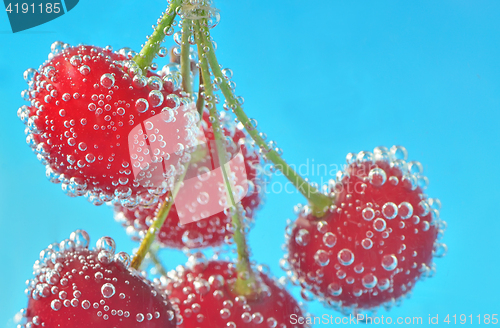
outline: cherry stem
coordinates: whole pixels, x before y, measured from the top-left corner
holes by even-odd
[[[258,288],[254,273],[251,268],[248,246],[244,232],[242,212],[235,203],[231,184],[228,178],[229,165],[225,164],[228,158],[224,144],[225,137],[219,119],[216,103],[209,71],[209,66],[203,50],[207,47],[202,36],[204,28],[200,27],[200,21],[197,19],[195,27],[198,50],[200,62],[200,69],[204,84],[203,83],[206,103],[206,106],[209,110],[211,122],[221,169],[223,175],[226,188],[226,192],[233,206],[231,210],[232,221],[234,229],[233,234],[233,239],[236,244],[238,257],[237,266],[238,276],[234,287],[237,294],[252,298],[255,296]],[[206,19],[201,21],[206,24]]]
[[[151,225],[141,243],[137,252],[134,256],[132,260],[131,266],[136,269],[139,269],[151,246],[158,232],[161,228],[167,217],[173,203],[173,199],[170,192],[168,192],[165,200],[161,205],[152,225]]]
[[[202,35],[206,56],[215,78],[221,81],[220,88],[228,104],[254,141],[260,147],[266,158],[275,164],[275,167],[279,169],[285,176],[309,201],[313,212],[317,217],[321,217],[325,214],[329,207],[333,203],[333,199],[320,192],[318,189],[311,185],[303,178],[290,166],[286,162],[278,153],[278,152],[266,143],[257,129],[253,125],[251,121],[243,110],[239,102],[236,98],[229,84],[229,82],[224,76],[215,54],[212,44],[209,30],[208,29]]]
[[[155,268],[161,276],[167,276],[167,271],[161,261],[158,257],[158,247],[153,246],[149,251],[148,253],[148,257],[150,258],[153,263]]]
[[[176,196],[180,189],[182,182],[187,171],[187,167],[179,177],[175,184],[173,191],[168,191],[163,202],[160,207],[158,212],[153,222],[142,241],[137,252],[134,256],[132,260],[131,266],[136,269],[139,269],[141,264],[151,247],[155,239],[157,234],[160,230],[163,225],[174,202]],[[188,162],[186,166],[189,164]]]
[[[188,19],[184,19],[182,22],[181,54],[180,59],[181,68],[182,82],[183,90],[191,96],[192,98],[193,94],[193,90],[191,78],[191,64],[189,56],[190,56],[190,46],[189,39],[191,35],[191,29],[192,21]]]
[[[171,28],[173,22],[176,16],[177,8],[181,7],[182,0],[172,0],[168,8],[164,13],[158,24],[149,38],[139,53],[133,59],[143,71],[148,69],[151,65],[155,57],[158,53],[160,49],[162,43],[165,36],[165,31]]]

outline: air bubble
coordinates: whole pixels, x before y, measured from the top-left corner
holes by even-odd
[[[392,146],[390,150],[392,155],[394,159],[398,160],[402,160],[406,161],[408,156],[408,153],[405,147],[401,146]]]
[[[87,146],[86,143],[82,142],[81,141],[78,145],[79,150],[82,151],[83,151],[87,150]]]
[[[32,81],[36,72],[37,71],[33,68],[29,68],[23,73],[23,77],[26,82],[28,82]]]
[[[305,229],[300,229],[295,237],[295,240],[297,244],[301,246],[305,246],[309,243],[310,239],[310,236],[309,232]]]
[[[382,208],[382,213],[386,219],[393,219],[397,216],[398,212],[398,208],[397,207],[394,203],[390,202],[388,202],[384,204]]]
[[[74,66],[77,66],[81,64],[82,60],[81,56],[79,55],[75,55],[70,58],[70,64]]]
[[[209,194],[206,192],[202,192],[198,195],[197,199],[198,203],[202,204],[200,205],[204,205],[208,204],[209,200]]]
[[[72,232],[70,236],[70,240],[74,242],[75,246],[78,248],[87,248],[89,244],[90,240],[90,238],[87,232],[83,230],[77,230],[73,232]]]
[[[387,176],[384,170],[380,168],[373,168],[369,173],[369,180],[371,184],[377,187],[383,186],[387,179]]]
[[[142,98],[140,98],[136,101],[135,106],[136,110],[140,113],[143,113],[147,111],[149,107],[149,105],[146,99]]]
[[[115,261],[119,261],[118,262],[123,264],[125,268],[129,268],[131,263],[131,259],[128,253],[124,252],[120,252],[115,255]]]
[[[89,74],[90,72],[90,67],[86,65],[84,65],[80,67],[79,70],[80,73],[85,76]]]
[[[386,278],[383,278],[379,280],[378,285],[378,289],[382,291],[387,290],[390,286],[390,280]]]
[[[330,248],[334,247],[337,241],[337,239],[336,235],[330,232],[328,232],[324,234],[323,238],[323,242],[326,246]]]
[[[446,255],[447,251],[447,245],[443,243],[435,243],[433,251],[433,255],[438,258],[444,257]]]
[[[413,208],[411,204],[407,202],[402,202],[398,207],[398,212],[401,217],[403,220],[407,219],[411,217],[413,213]]]
[[[81,305],[83,309],[89,309],[91,305],[90,301],[86,300],[82,301]]]
[[[372,208],[368,207],[362,211],[362,215],[365,221],[371,221],[375,216],[375,212]]]
[[[378,281],[376,276],[371,273],[367,274],[362,278],[362,283],[365,288],[372,288],[376,286]]]
[[[148,98],[149,102],[152,106],[153,107],[157,107],[163,104],[164,100],[164,97],[161,91],[157,90],[153,90],[149,93]]]
[[[334,296],[338,296],[342,294],[342,287],[337,283],[330,283],[327,288],[330,295]]]
[[[387,255],[383,256],[381,264],[384,269],[388,271],[392,271],[393,270],[397,267],[398,263],[398,262],[397,258],[393,255]]]
[[[110,283],[106,283],[102,285],[101,289],[101,293],[104,298],[111,298],[115,293],[115,288],[113,284]]]
[[[373,241],[369,238],[366,238],[362,240],[361,244],[364,249],[371,249],[373,245]]]
[[[181,239],[184,244],[185,245],[190,248],[197,248],[202,246],[204,240],[203,236],[200,232],[195,230],[191,231],[192,230],[186,230],[183,234]]]
[[[109,73],[106,73],[102,75],[100,79],[100,84],[104,87],[108,89],[114,86],[115,82],[115,79],[113,75]]]
[[[62,306],[62,302],[58,299],[54,299],[51,303],[51,308],[55,311],[56,311],[60,310]]]
[[[419,203],[418,207],[419,211],[418,210],[418,215],[420,215],[422,217],[426,216],[430,211],[430,207],[428,203],[424,200],[423,200]]]
[[[95,155],[91,154],[93,153],[88,153],[85,157],[86,161],[89,163],[93,163],[95,160]]]
[[[338,252],[337,256],[339,263],[345,266],[351,265],[354,261],[355,258],[353,253],[351,250],[347,249],[342,249],[342,250]]]
[[[329,264],[330,258],[329,260],[329,255],[326,251],[322,250],[319,250],[315,253],[314,258],[315,262],[319,265],[321,266],[325,266]]]
[[[96,246],[96,251],[105,251],[109,253],[114,254],[115,252],[116,245],[114,240],[110,237],[102,237],[97,241]]]
[[[377,218],[373,223],[374,230],[380,232],[386,229],[386,224],[385,220],[381,218]]]

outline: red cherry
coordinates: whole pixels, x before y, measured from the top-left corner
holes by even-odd
[[[28,281],[27,294],[29,298],[27,310],[23,311],[26,327],[107,327],[175,327],[175,314],[165,295],[157,287],[141,276],[139,272],[129,268],[130,260],[128,254],[121,252],[114,255],[115,245],[113,239],[106,237],[99,239],[95,250],[88,250],[89,237],[85,231],[78,230],[71,234],[71,238],[50,246],[40,253],[40,259],[34,263],[34,278]]]
[[[154,140],[150,139],[149,125],[159,113],[176,117],[178,122],[190,108],[187,101],[178,90],[174,92],[172,83],[149,71],[143,76],[137,65],[125,55],[125,50],[118,52],[87,45],[75,47],[63,45],[61,50],[51,53],[48,60],[37,71],[30,69],[24,73],[30,89],[24,92],[25,99],[30,101],[30,107],[22,106],[17,114],[26,123],[27,140],[47,169],[47,176],[54,182],[62,182],[63,189],[71,196],[87,195],[91,201],[97,204],[112,200],[134,205],[139,202],[148,203],[154,197],[156,178],[162,174],[162,161],[166,152],[171,157],[166,165],[180,166],[183,150],[189,148],[192,141],[186,125],[175,136],[174,130],[180,128],[178,123],[168,129],[173,123],[163,122],[161,126],[155,125],[151,127],[155,134],[156,143],[165,142],[156,149],[152,149]],[[149,166],[149,175],[144,172],[136,176],[133,168],[143,168],[144,163],[153,151],[158,160],[157,164]],[[169,151],[170,147],[180,147],[177,143],[182,143],[180,151]]]
[[[292,315],[302,317],[302,312],[296,300],[275,280],[261,271],[258,275],[262,281],[263,291],[255,300],[248,300],[242,296],[235,295],[231,286],[236,280],[237,272],[233,263],[218,261],[211,261],[207,262],[198,262],[190,268],[181,267],[170,273],[167,283],[167,291],[171,296],[171,300],[176,312],[178,328],[215,327],[231,327],[235,328],[256,327],[296,328],[305,326],[291,321]]]
[[[230,216],[223,212],[219,212],[199,221],[185,224],[180,223],[178,212],[175,203],[171,210],[157,237],[157,241],[164,246],[181,249],[185,247],[190,248],[210,247],[220,245],[229,238],[232,234],[228,228],[232,221]],[[224,134],[228,137],[228,141],[232,141],[227,149],[234,154],[238,144],[241,148],[248,184],[251,185],[246,196],[241,200],[241,204],[245,211],[245,218],[250,222],[246,223],[251,225],[256,210],[261,202],[263,188],[262,184],[265,183],[266,177],[261,165],[262,161],[255,148],[248,143],[248,139],[243,131],[237,128],[235,124],[228,120],[224,120],[223,126]],[[159,206],[152,207],[138,207],[134,209],[129,209],[118,204],[115,208],[115,219],[123,225],[134,240],[140,240],[152,223]],[[202,125],[206,138],[209,142],[215,140],[209,120],[209,115],[204,113]],[[191,163],[187,171],[195,172],[201,167],[207,166],[206,158],[201,161]]]
[[[387,307],[393,305],[411,290],[419,279],[432,275],[435,269],[432,263],[432,257],[442,255],[447,246],[436,242],[438,235],[442,235],[446,224],[439,219],[440,201],[428,197],[423,192],[427,184],[427,178],[423,176],[422,164],[415,162],[406,162],[406,150],[402,147],[393,147],[390,152],[384,147],[378,147],[373,154],[369,152],[348,155],[348,165],[345,171],[338,173],[336,183],[333,187],[336,198],[335,203],[327,214],[319,219],[312,215],[307,207],[303,208],[288,237],[288,261],[291,267],[293,279],[303,287],[306,299],[309,290],[328,304],[345,313],[366,309],[372,309],[382,304]]]

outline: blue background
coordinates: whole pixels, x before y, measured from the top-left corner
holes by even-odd
[[[409,150],[409,159],[421,161],[430,180],[428,195],[442,200],[442,218],[449,223],[444,239],[449,248],[447,256],[438,260],[436,277],[417,284],[412,296],[400,307],[378,313],[392,318],[421,316],[426,323],[429,315],[438,315],[441,322],[446,314],[491,314],[500,312],[499,253],[500,246],[499,183],[498,164],[500,160],[500,23],[500,2],[475,0],[407,1],[311,1],[220,0],[215,3],[221,11],[221,24],[212,32],[218,46],[219,62],[233,70],[237,94],[245,97],[245,108],[250,116],[258,119],[260,128],[284,150],[284,156],[290,163],[343,164],[347,153],[370,150],[379,145],[403,144]],[[110,207],[93,207],[84,198],[72,199],[62,194],[60,187],[47,181],[42,167],[25,143],[24,127],[15,113],[23,103],[19,93],[27,87],[22,77],[25,69],[39,66],[47,57],[52,42],[60,40],[73,45],[84,43],[119,48],[129,46],[137,50],[151,31],[151,26],[167,6],[166,1],[107,1],[85,0],[64,16],[28,31],[12,34],[6,13],[0,13],[0,230],[0,252],[2,268],[0,272],[0,325],[13,327],[12,316],[27,303],[24,281],[31,277],[32,265],[41,250],[51,243],[68,237],[71,231],[81,227],[89,232],[93,243],[104,234],[116,239],[118,250],[130,252],[135,245],[113,219]],[[298,193],[269,193],[250,237],[254,260],[269,265],[276,276],[284,275],[277,264],[283,254],[281,247],[286,219],[293,218],[293,205],[304,200]],[[164,251],[162,257],[169,269],[185,261],[182,254]],[[316,315],[337,313],[311,302],[308,309]],[[310,174],[309,179],[319,182],[328,178]],[[285,183],[284,177],[275,177],[272,183]],[[168,39],[166,45],[171,46],[174,40]]]

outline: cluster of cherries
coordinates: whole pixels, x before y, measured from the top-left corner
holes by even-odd
[[[208,1],[170,0],[170,5],[140,53],[124,48],[117,51],[88,45],[70,46],[61,42],[54,42],[48,59],[37,69],[28,69],[23,75],[29,86],[22,95],[29,103],[17,111],[26,128],[27,142],[45,167],[48,180],[61,184],[64,192],[71,196],[85,196],[94,205],[109,204],[115,206],[115,217],[141,245],[134,257],[122,252],[116,253],[113,239],[102,236],[91,249],[89,235],[83,230],[74,231],[69,239],[47,246],[34,265],[34,277],[27,282],[28,306],[21,311],[19,327],[187,327],[266,327],[270,328],[307,327],[307,323],[291,323],[292,315],[303,316],[301,307],[285,288],[283,281],[274,279],[264,266],[251,264],[245,234],[262,199],[267,174],[263,169],[265,161],[273,161],[297,186],[297,174],[284,164],[279,151],[257,131],[255,121],[248,119],[241,108],[242,100],[234,96],[230,70],[221,70],[216,60],[209,30],[218,23],[218,14]],[[301,287],[304,300],[317,299],[345,314],[393,306],[408,294],[417,281],[434,274],[433,256],[443,256],[447,246],[438,242],[447,225],[439,218],[440,202],[423,194],[428,182],[420,162],[407,162],[407,151],[401,145],[390,148],[378,147],[373,151],[347,155],[347,167],[320,190],[310,185],[300,190],[308,199],[308,205],[296,206],[297,220],[289,225],[285,234],[287,251],[281,263],[290,281]],[[149,251],[153,238],[162,247],[193,250],[186,265],[150,282],[140,268],[142,260]],[[228,192],[228,198],[240,196],[236,205],[205,189],[211,168],[210,157],[199,153],[222,152],[224,160],[239,157],[246,177],[237,183],[234,172],[224,172],[218,190]],[[169,63],[160,70],[151,60],[157,55],[164,57],[167,51],[160,46],[164,36],[173,34],[178,46],[173,50],[179,54],[180,63]],[[236,244],[238,260],[207,259],[199,250],[225,244]],[[194,177],[191,202],[183,209],[174,200],[186,176]],[[211,214],[200,211],[211,197],[226,209]],[[218,90],[224,95],[226,112],[217,112]],[[200,76],[197,98],[192,83],[199,70]],[[200,151],[200,130],[209,145]],[[175,16],[182,30],[174,34]]]

